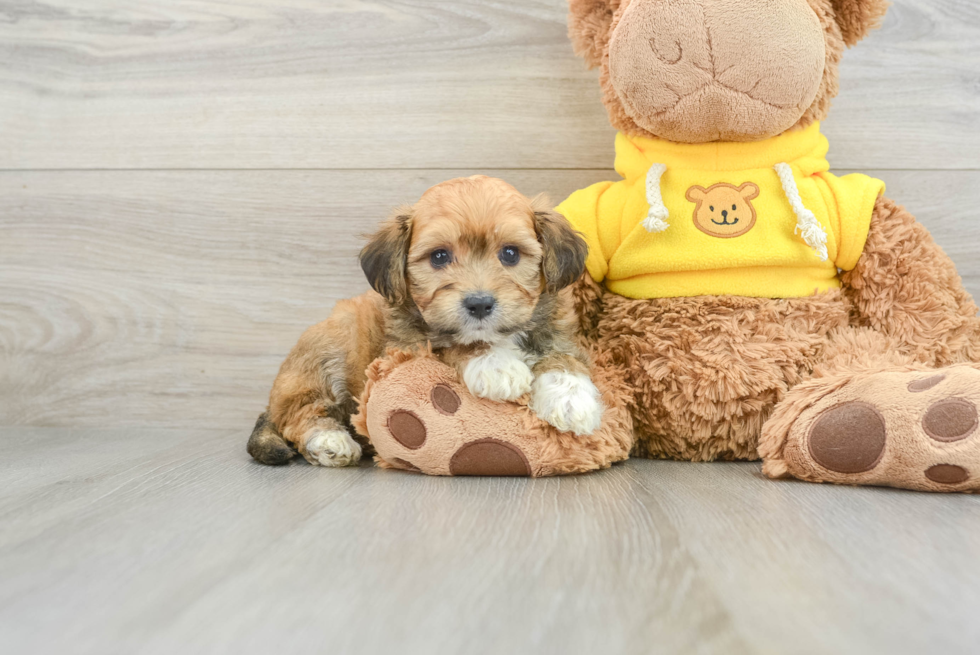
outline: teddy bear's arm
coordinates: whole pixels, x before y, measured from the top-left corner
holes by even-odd
[[[580,334],[589,342],[595,341],[598,337],[598,325],[603,306],[603,298],[604,292],[602,286],[594,281],[587,270],[576,283],[571,286],[575,313],[578,318]]]
[[[888,198],[880,197],[875,206],[865,247],[856,267],[842,275],[844,292],[850,299],[857,314],[856,323],[895,337],[899,343],[907,344],[918,359],[925,363],[941,365],[959,361],[977,361],[980,356],[980,320],[976,316],[978,309],[971,296],[965,289],[952,261],[934,241],[930,233],[906,210]]]

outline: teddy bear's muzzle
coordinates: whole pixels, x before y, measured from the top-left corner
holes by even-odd
[[[720,140],[745,141],[772,137],[792,127],[812,104],[819,89],[825,62],[825,35],[817,17],[806,0],[786,0],[776,3],[759,0],[633,0],[621,15],[612,35],[609,53],[609,73],[612,84],[628,114],[637,124],[664,139],[692,143]]]

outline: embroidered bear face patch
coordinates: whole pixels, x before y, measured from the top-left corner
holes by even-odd
[[[756,212],[751,201],[759,196],[759,187],[751,182],[747,182],[738,187],[725,183],[715,184],[706,189],[696,185],[688,189],[685,197],[690,201],[696,203],[694,214],[694,224],[701,231],[711,236],[722,238],[731,238],[740,236],[752,229],[756,221]]]

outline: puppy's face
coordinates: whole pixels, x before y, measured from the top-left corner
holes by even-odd
[[[552,292],[573,282],[583,271],[587,247],[562,217],[540,208],[503,181],[481,176],[444,182],[427,191],[415,206],[387,223],[361,254],[362,266],[375,289],[394,304],[413,302],[432,334],[451,338],[457,343],[495,342],[526,327],[543,292]]]

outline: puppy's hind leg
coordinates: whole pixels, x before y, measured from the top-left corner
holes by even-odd
[[[324,358],[321,362],[320,375],[297,374],[290,370],[281,371],[274,385],[268,412],[271,421],[278,429],[278,434],[311,464],[329,467],[339,467],[355,465],[359,462],[362,452],[362,446],[353,436],[350,421],[350,414],[356,410],[356,403],[350,394],[342,377],[336,374],[336,367],[328,365],[331,358]]]
[[[351,435],[345,421],[325,416],[312,416],[301,420],[299,425],[293,426],[298,437],[293,445],[282,436],[269,418],[269,412],[264,412],[258,419],[247,444],[247,451],[258,462],[269,465],[282,465],[287,463],[300,452],[311,464],[332,467],[355,465],[361,460],[362,446]],[[349,409],[335,408],[338,414],[345,413],[349,414]]]
[[[338,302],[329,319],[307,329],[282,365],[274,383],[264,424],[257,427],[249,441],[249,451],[259,462],[278,463],[286,461],[287,449],[297,452],[314,465],[336,467],[356,465],[362,456],[362,445],[354,438],[349,416],[357,409],[356,398],[366,383],[365,368],[381,353],[384,336],[383,299],[372,291],[355,298]]]
[[[334,405],[318,416],[311,417],[296,428],[299,451],[310,464],[328,467],[356,466],[362,457],[362,446],[352,435],[349,426],[349,417],[352,408]]]
[[[258,462],[269,465],[284,465],[298,453],[279,433],[274,424],[270,421],[268,412],[263,412],[259,417],[247,444],[247,451]]]

